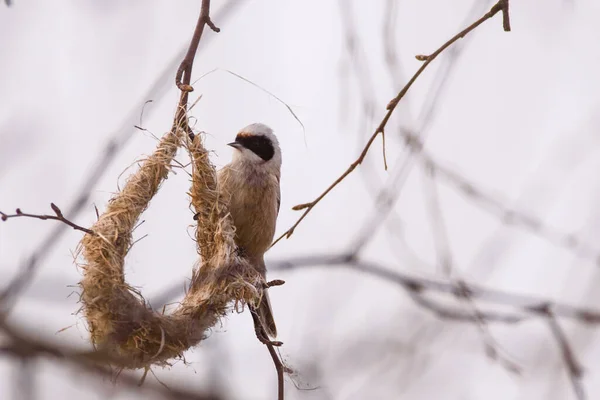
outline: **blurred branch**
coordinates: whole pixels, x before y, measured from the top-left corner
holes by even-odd
[[[423,160],[429,167],[437,170],[440,176],[444,178],[458,190],[481,206],[485,210],[497,215],[504,223],[521,227],[549,242],[560,246],[577,254],[591,259],[596,263],[600,262],[600,251],[597,250],[587,245],[582,238],[574,234],[562,232],[546,225],[539,219],[517,210],[512,209],[505,202],[498,200],[497,196],[489,194],[459,174],[441,165],[430,156],[424,153]]]
[[[30,359],[21,359],[13,372],[15,376],[13,379],[12,385],[14,389],[14,399],[27,400],[35,400],[37,397],[37,387],[39,383],[35,362]]]
[[[384,117],[366,144],[360,155],[336,181],[335,181],[320,195],[313,201],[294,206],[292,210],[305,210],[301,217],[290,228],[274,241],[271,247],[284,238],[288,238],[293,234],[295,229],[314,207],[330,192],[351,173],[353,172],[356,167],[362,163],[375,139],[379,134],[383,135],[386,126],[394,111],[401,100],[424,70],[429,66],[432,61],[454,43],[468,34],[484,22],[488,20],[508,6],[508,0],[499,0],[485,15],[450,39],[434,52],[427,56],[423,64],[396,96],[387,105],[387,111]]]
[[[269,263],[269,271],[288,271],[313,267],[341,268],[376,277],[388,282],[399,285],[406,291],[413,294],[422,295],[427,292],[438,293],[450,295],[460,300],[466,296],[482,301],[515,308],[521,313],[531,316],[546,317],[548,309],[557,317],[571,319],[589,325],[595,325],[600,324],[600,310],[578,307],[541,298],[505,292],[462,281],[459,283],[455,283],[412,276],[377,263],[358,259],[351,254],[334,254],[283,260]],[[506,315],[502,318],[490,317],[488,322],[519,322],[527,318]],[[466,320],[463,316],[457,320]],[[484,318],[488,319],[487,315],[483,313]]]
[[[586,395],[585,390],[581,381],[583,375],[583,371],[578,361],[577,360],[565,333],[554,316],[551,310],[547,309],[545,311],[547,315],[547,321],[553,336],[560,348],[563,360],[568,372],[573,388],[575,394],[578,400],[586,400]]]
[[[30,362],[35,359],[42,358],[50,358],[57,362],[76,367],[77,371],[82,371],[87,374],[101,378],[112,378],[112,372],[110,368],[102,366],[98,362],[105,363],[111,359],[108,355],[98,351],[88,352],[83,352],[64,346],[51,343],[39,338],[34,339],[24,334],[18,329],[4,322],[0,323],[0,329],[8,338],[8,342],[0,347],[0,356],[6,356],[16,358],[24,362]],[[223,400],[222,396],[210,393],[198,393],[181,388],[167,387],[161,384],[147,384],[140,387],[140,381],[136,376],[128,374],[121,374],[118,381],[130,390],[156,393],[167,399],[206,400]]]
[[[424,183],[424,189],[430,189],[424,196],[429,200],[426,204],[429,210],[430,221],[432,228],[434,245],[436,249],[437,267],[445,277],[450,277],[457,273],[454,269],[450,242],[447,231],[445,219],[441,206],[437,189],[436,172],[432,167],[425,170]]]
[[[281,260],[269,262],[269,271],[285,271],[321,267],[346,269],[359,273],[374,276],[384,281],[398,285],[419,305],[426,308],[442,318],[462,322],[477,322],[477,316],[471,313],[441,305],[425,297],[426,292],[446,294],[450,295],[460,300],[466,296],[477,300],[515,308],[519,313],[500,313],[480,311],[481,315],[487,322],[518,323],[533,317],[545,317],[547,308],[551,309],[557,317],[574,320],[584,324],[593,325],[600,324],[600,310],[578,307],[541,298],[505,292],[462,281],[455,283],[412,276],[398,271],[392,267],[358,259],[351,254],[344,253]],[[165,290],[152,301],[156,308],[170,301],[181,292],[181,285],[177,284]]]
[[[549,242],[572,252],[576,255],[593,260],[597,265],[600,261],[600,251],[588,245],[584,239],[575,234],[562,232],[545,224],[540,219],[509,207],[506,201],[500,200],[498,195],[487,192],[465,177],[440,163],[425,149],[420,139],[408,132],[403,132],[405,143],[410,151],[418,155],[425,169],[444,179],[464,195],[473,201],[483,209],[497,216],[503,223],[523,228]]]
[[[593,248],[581,237],[572,233],[566,233],[547,225],[538,218],[514,209],[508,205],[506,201],[498,199],[498,196],[485,191],[465,177],[440,163],[426,150],[420,137],[406,129],[402,129],[401,132],[405,145],[413,156],[416,156],[426,170],[432,170],[440,177],[444,179],[486,211],[496,215],[503,223],[523,228],[549,242],[570,251],[577,256],[587,258],[600,265],[600,249]],[[396,186],[397,181],[393,178],[391,183],[378,194],[379,205],[373,217],[367,219],[365,225],[351,247],[354,253],[358,253],[372,236],[379,225],[392,210],[401,193]]]
[[[467,285],[460,277],[454,266],[450,243],[446,226],[445,219],[441,206],[437,189],[435,169],[429,168],[426,170],[425,183],[430,188],[428,205],[435,245],[438,262],[438,267],[441,268],[443,274],[450,279],[452,283],[461,288],[462,293],[460,297],[471,309],[471,314],[477,327],[480,331],[484,346],[487,356],[493,360],[498,362],[510,372],[520,373],[520,369],[516,364],[501,354],[499,347],[488,326],[487,322],[490,318],[480,311],[471,296]]]
[[[428,310],[441,319],[460,322],[479,323],[481,319],[491,322],[496,322],[510,324],[520,323],[529,318],[527,315],[521,314],[511,313],[487,312],[476,315],[472,312],[466,311],[460,308],[450,307],[440,304],[433,301],[417,291],[408,291],[408,294],[416,304]]]
[[[55,220],[60,221],[73,228],[80,231],[91,234],[94,234],[94,232],[86,228],[80,226],[76,224],[65,218],[60,208],[53,203],[51,203],[51,207],[56,215],[46,215],[23,213],[20,208],[16,208],[15,214],[6,214],[0,211],[0,218],[2,221],[6,221],[11,218],[22,217],[26,217],[44,220]],[[2,301],[4,292],[9,289],[5,289],[1,295],[0,293],[0,302]]]

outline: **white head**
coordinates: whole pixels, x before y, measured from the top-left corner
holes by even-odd
[[[278,141],[272,129],[266,125],[261,123],[255,123],[247,126],[239,131],[234,142],[227,144],[234,148],[233,163],[243,163],[258,166],[263,166],[278,171],[281,166],[281,152]]]

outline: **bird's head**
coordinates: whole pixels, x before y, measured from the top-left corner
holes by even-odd
[[[246,163],[279,169],[281,165],[281,152],[277,138],[270,127],[261,123],[255,123],[242,128],[236,135],[235,141],[227,144],[235,149],[233,156],[233,163],[241,162]]]

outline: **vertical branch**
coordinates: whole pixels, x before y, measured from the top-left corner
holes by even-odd
[[[578,362],[564,331],[559,324],[553,313],[548,306],[546,310],[547,316],[547,320],[550,330],[560,349],[563,360],[573,387],[574,392],[578,400],[584,400],[587,398],[585,390],[581,381],[583,374],[582,368]]]
[[[178,109],[175,118],[174,127],[174,131],[179,128],[183,129],[189,133],[189,129],[186,116],[189,92],[194,91],[190,84],[194,60],[200,40],[204,30],[204,26],[207,25],[215,32],[220,32],[220,28],[216,27],[210,18],[210,0],[203,0],[199,17],[187,52],[177,71],[176,78],[176,85],[182,91]]]
[[[277,372],[278,388],[278,400],[284,400],[284,376],[285,368],[280,358],[275,350],[275,346],[280,346],[282,342],[273,342],[268,339],[268,335],[261,322],[256,311],[252,306],[249,311],[250,311],[253,321],[257,337],[261,343],[268,347],[267,348],[271,356]]]
[[[443,274],[450,278],[457,289],[455,293],[456,297],[464,302],[471,310],[475,324],[480,332],[486,354],[491,359],[498,362],[510,372],[519,373],[521,369],[506,356],[502,355],[500,351],[500,347],[493,336],[487,323],[487,319],[484,314],[480,311],[470,293],[469,286],[459,277],[459,272],[455,270],[448,233],[443,213],[440,202],[439,195],[437,191],[435,169],[426,165],[425,170],[426,174],[425,178],[426,180],[425,184],[429,184],[430,188],[429,200],[428,205],[430,209],[431,221],[439,267],[442,269]]]
[[[504,0],[503,3],[502,9],[503,23],[503,27],[504,31],[508,32],[512,30],[511,29],[509,14],[509,0]]]

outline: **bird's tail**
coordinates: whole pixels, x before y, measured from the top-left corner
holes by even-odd
[[[258,314],[261,322],[267,333],[271,338],[275,338],[277,335],[277,330],[273,316],[272,310],[267,290],[264,290],[262,298],[260,303],[258,307]]]

